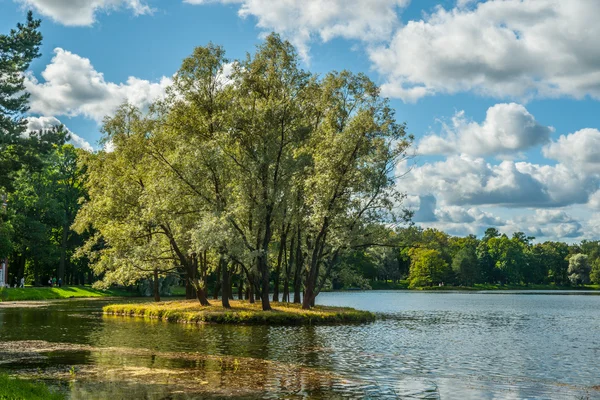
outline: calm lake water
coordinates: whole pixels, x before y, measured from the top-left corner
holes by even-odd
[[[41,307],[0,308],[0,369],[40,378],[68,393],[72,399],[184,399],[233,397],[242,398],[372,398],[483,399],[591,399],[600,398],[600,296],[560,293],[457,293],[371,292],[322,293],[316,301],[320,304],[354,307],[381,313],[383,319],[367,325],[310,327],[266,327],[213,325],[193,326],[102,316],[101,309],[107,300],[86,301],[82,300],[60,301]]]

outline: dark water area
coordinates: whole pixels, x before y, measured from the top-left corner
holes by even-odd
[[[101,308],[108,300],[80,300],[60,301],[28,306],[0,304],[0,370],[41,379],[67,393],[71,399],[107,399],[289,398],[511,399],[600,399],[600,296],[589,296],[581,292],[510,292],[466,293],[378,292],[322,293],[317,300],[319,304],[354,307],[379,313],[383,319],[363,325],[304,327],[229,326],[225,325],[185,325],[101,315]]]

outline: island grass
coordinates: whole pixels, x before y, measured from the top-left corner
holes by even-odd
[[[4,374],[0,374],[0,400],[62,400],[66,398],[61,394],[50,391],[44,384],[32,382],[30,381],[11,377]]]
[[[81,298],[108,297],[119,296],[117,297],[131,296],[135,296],[136,293],[118,289],[102,290],[97,290],[87,286],[65,286],[63,287],[36,287],[14,288],[4,288],[0,289],[0,301],[16,301],[35,300],[33,301],[56,299]]]
[[[248,324],[281,325],[311,325],[370,322],[375,320],[375,315],[369,312],[347,308],[323,306],[317,306],[310,310],[303,310],[299,304],[277,303],[271,303],[273,311],[262,311],[260,302],[252,304],[245,301],[230,300],[231,309],[226,309],[222,307],[220,302],[215,301],[209,306],[203,307],[195,300],[153,303],[114,304],[103,307],[104,314],[112,315],[149,318],[173,322],[186,323]]]

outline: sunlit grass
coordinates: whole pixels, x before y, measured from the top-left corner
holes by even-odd
[[[64,396],[58,393],[51,392],[45,385],[21,379],[10,377],[0,373],[0,400],[61,400],[65,398]]]
[[[0,289],[0,301],[13,301],[36,300],[63,299],[72,298],[84,298],[133,295],[132,293],[121,290],[98,290],[85,286],[66,286],[61,288],[55,287],[36,287],[14,288],[6,288]]]
[[[246,301],[230,300],[231,309],[226,309],[222,307],[220,302],[213,301],[211,306],[202,307],[196,300],[188,300],[184,301],[173,301],[157,303],[120,304],[108,305],[103,308],[105,314],[112,315],[130,316],[150,318],[174,322],[191,323],[220,323],[224,324],[231,323],[277,325],[308,325],[346,323],[369,322],[375,320],[375,315],[369,312],[347,308],[323,306],[317,306],[310,310],[303,310],[299,304],[277,303],[271,303],[273,311],[262,311],[260,302],[252,304]]]

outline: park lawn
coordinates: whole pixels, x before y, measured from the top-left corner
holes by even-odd
[[[257,302],[252,304],[246,301],[230,300],[231,309],[222,308],[220,301],[213,301],[210,306],[201,306],[197,300],[187,300],[183,301],[172,301],[155,303],[119,304],[108,305],[103,308],[104,314],[111,315],[149,318],[167,321],[185,323],[253,324],[276,325],[309,325],[370,322],[375,320],[375,315],[369,312],[347,308],[323,306],[317,306],[310,310],[303,310],[300,304],[278,303],[271,303],[273,311],[262,311],[261,303]]]
[[[135,296],[135,293],[117,289],[103,290],[94,289],[88,286],[65,286],[60,288],[56,287],[36,287],[14,288],[6,288],[0,289],[0,301],[13,301],[36,300],[62,299],[73,298],[111,297],[112,296]]]
[[[62,400],[66,398],[61,394],[50,391],[43,383],[37,383],[26,380],[11,377],[4,374],[0,374],[0,400]]]

